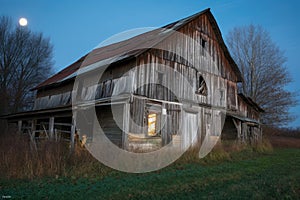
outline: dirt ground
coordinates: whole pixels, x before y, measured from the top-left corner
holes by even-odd
[[[300,148],[300,138],[289,137],[281,136],[268,136],[269,140],[273,147],[281,147],[286,148],[284,147],[295,148]]]

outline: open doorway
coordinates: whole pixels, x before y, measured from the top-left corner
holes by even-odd
[[[150,136],[160,136],[160,114],[158,113],[150,112],[148,115],[147,120],[148,118],[148,128],[147,135]]]

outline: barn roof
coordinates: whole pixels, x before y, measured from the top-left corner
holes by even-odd
[[[122,55],[121,58],[124,59],[133,58],[148,50],[152,47],[171,35],[174,32],[170,31],[162,31],[166,29],[170,29],[176,31],[187,24],[194,19],[199,16],[205,14],[207,15],[210,22],[214,31],[218,41],[227,59],[233,70],[238,78],[238,81],[242,81],[241,73],[236,64],[232,58],[225,44],[220,30],[215,19],[209,9],[207,9],[188,17],[169,24],[161,28],[150,31],[136,36],[129,39],[92,50],[89,54],[85,55],[75,62],[51,77],[32,89],[34,90],[56,85],[68,80],[76,77],[77,70],[81,67],[90,65],[97,62],[112,59],[118,56]],[[150,48],[144,49],[140,49],[139,46],[146,46]],[[120,62],[120,59],[115,60]]]

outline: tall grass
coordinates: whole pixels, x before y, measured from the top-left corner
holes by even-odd
[[[35,149],[30,141],[28,135],[16,133],[6,133],[1,135],[0,136],[0,177],[5,178],[11,178],[28,179],[52,176],[50,177],[71,176],[89,176],[97,174],[98,177],[104,176],[107,172],[111,171],[109,168],[104,166],[96,160],[84,149],[78,145],[76,145],[75,150],[71,152],[69,143],[46,140],[37,142],[37,148]]]
[[[82,177],[97,178],[101,178],[114,171],[108,167],[105,166],[91,156],[91,155],[86,149],[82,148],[80,144],[75,144],[75,151],[70,151],[70,146],[68,142],[58,142],[49,140],[39,141],[37,144],[37,148],[33,148],[28,135],[13,133],[16,131],[12,131],[0,135],[0,177],[5,178],[29,179],[47,177],[68,177],[77,178]],[[264,139],[262,142],[252,146],[235,142],[219,142],[209,154],[204,159],[199,159],[198,153],[200,148],[200,144],[195,145],[189,149],[182,157],[175,162],[175,164],[194,163],[205,164],[216,163],[240,159],[245,159],[259,154],[272,152],[272,147],[268,141]]]
[[[267,138],[263,138],[263,140],[252,145],[235,141],[218,141],[212,150],[205,158],[199,159],[199,151],[202,144],[198,143],[187,150],[183,155],[176,163],[186,163],[197,162],[201,164],[211,164],[218,163],[226,161],[232,161],[246,159],[252,157],[258,156],[262,154],[269,154],[273,152],[273,148],[271,144]]]

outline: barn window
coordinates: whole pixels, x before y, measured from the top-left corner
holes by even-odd
[[[201,39],[201,45],[204,49],[206,45],[206,40],[205,39]]]
[[[200,75],[198,78],[197,89],[196,93],[201,95],[205,95],[206,97],[207,93],[207,86],[205,81],[203,77]]]

